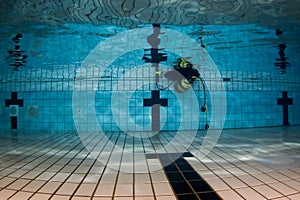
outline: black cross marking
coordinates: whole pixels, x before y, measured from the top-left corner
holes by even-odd
[[[8,107],[11,105],[18,105],[19,107],[23,107],[23,100],[17,98],[17,92],[12,92],[11,95],[11,99],[6,99],[5,102],[5,106]],[[11,129],[17,129],[17,117],[15,116],[11,116]]]
[[[289,105],[293,105],[293,100],[292,98],[288,98],[288,96],[287,91],[283,91],[282,94],[282,98],[278,98],[277,100],[277,104],[283,106],[283,125],[285,126],[290,125],[288,117],[288,107]]]
[[[154,91],[151,91],[151,98],[149,99],[144,99],[144,106],[151,106],[152,108],[152,114],[151,112],[152,120],[152,131],[159,131],[160,129],[160,106],[168,106],[168,99],[160,99],[160,91],[156,90],[152,90]]]

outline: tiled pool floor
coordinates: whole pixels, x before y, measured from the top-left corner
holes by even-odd
[[[151,152],[147,146],[147,138],[124,139],[119,132],[108,133],[111,142],[117,144],[121,149],[100,140],[89,140],[95,141],[97,151],[102,162],[94,158],[83,145],[77,133],[45,132],[26,133],[6,132],[0,134],[0,199],[39,199],[102,199],[134,199],[138,200],[157,199],[231,199],[300,199],[300,126],[261,128],[251,129],[238,129],[224,130],[213,150],[205,157],[200,159],[194,155],[195,149],[200,149],[205,132],[199,131],[188,151],[181,146],[179,140],[172,142],[174,152],[168,149]],[[159,149],[154,145],[163,145],[175,133],[169,132],[161,132],[151,139],[152,149]],[[126,154],[124,151],[143,152],[145,156],[133,154]],[[139,146],[138,151],[135,146]],[[183,153],[182,155],[175,152]]]

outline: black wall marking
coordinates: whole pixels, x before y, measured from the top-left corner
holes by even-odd
[[[5,102],[5,106],[8,107],[11,105],[18,105],[19,107],[23,107],[23,100],[17,98],[17,92],[12,92],[11,95],[11,99],[6,99]],[[17,117],[15,116],[11,116],[11,129],[17,129]]]
[[[225,82],[227,82],[231,81],[231,78],[223,78],[224,83]]]
[[[143,51],[147,52],[145,51],[150,51],[150,54],[147,54],[145,53],[142,59],[143,59],[145,63],[153,63],[157,64],[163,61],[167,61],[167,54],[163,53],[159,53],[159,49],[160,51],[161,49],[152,48],[150,49],[146,49]]]
[[[288,58],[285,55],[286,44],[280,44],[278,45],[279,51],[279,58],[276,58],[276,62],[274,64],[275,67],[279,69],[280,69],[281,73],[281,74],[285,74],[286,73],[286,69],[291,66],[290,62],[287,61]]]
[[[290,125],[289,120],[288,107],[289,105],[293,105],[293,100],[292,98],[288,98],[288,94],[287,91],[283,91],[282,94],[282,98],[278,98],[277,100],[277,104],[283,106],[283,125],[285,126]]]
[[[209,185],[192,167],[183,157],[194,157],[190,152],[186,152],[181,155],[175,153],[173,154],[157,154],[157,156],[164,167],[164,170],[177,197],[180,200],[189,200],[187,199],[195,200],[199,199],[204,200],[221,200],[221,198]],[[146,157],[150,159],[155,157],[155,154],[151,154],[146,156]]]
[[[160,91],[158,90],[154,90],[152,91],[151,92],[151,98],[149,99],[144,99],[144,106],[152,106],[151,115],[152,113],[152,131],[160,131],[160,106],[168,106],[168,99],[160,99]]]
[[[15,46],[13,50],[8,50],[6,51],[10,54],[6,57],[6,60],[13,69],[14,71],[18,71],[18,68],[24,66],[25,66],[26,62],[27,55],[24,55],[24,51],[22,50],[20,50],[20,41],[23,37],[21,33],[17,33],[15,37],[12,38],[15,44]]]

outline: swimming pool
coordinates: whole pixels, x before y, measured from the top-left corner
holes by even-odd
[[[133,154],[145,162],[141,170],[148,173],[151,167],[163,168],[174,162],[185,162],[182,157],[186,160],[194,160],[199,165],[222,140],[222,134],[229,132],[239,134],[243,130],[258,137],[265,136],[266,141],[273,137],[260,130],[265,130],[279,137],[285,136],[283,129],[292,129],[295,145],[285,147],[293,152],[292,157],[282,158],[281,154],[268,159],[257,156],[269,152],[262,147],[252,149],[249,137],[241,143],[248,148],[256,166],[261,164],[270,168],[274,167],[269,162],[282,162],[295,161],[294,172],[298,173],[297,169],[298,157],[293,157],[299,151],[296,133],[300,124],[299,31],[299,9],[296,1],[214,1],[104,1],[23,1],[4,1],[0,9],[1,36],[0,63],[0,121],[1,143],[5,148],[11,145],[20,149],[20,152],[9,151],[3,162],[13,155],[23,155],[29,145],[34,140],[45,149],[42,153],[56,151],[54,147],[45,148],[44,144],[52,140],[62,145],[72,141],[77,144],[62,152],[72,152],[72,148],[85,146],[84,155],[94,156],[89,162],[95,162],[95,156],[100,161],[99,168],[107,166],[106,160],[119,140],[120,153],[129,151],[129,158]],[[190,77],[190,82],[184,82],[189,74],[175,74],[181,70],[186,70],[189,63],[199,73]],[[5,172],[7,166],[3,164],[1,178],[12,180]],[[132,170],[138,162],[128,159],[133,162],[122,171]],[[108,143],[106,152],[99,157],[104,147],[98,143]],[[120,170],[119,165],[112,163],[109,168]],[[283,142],[278,146],[283,149],[287,143]],[[155,155],[169,153],[170,157]],[[145,164],[146,160],[152,160],[153,164]],[[152,185],[151,198],[156,188]],[[157,149],[154,144],[168,150]],[[116,162],[121,162],[116,152]],[[203,144],[196,147],[192,147],[198,142]],[[178,63],[186,58],[184,65]],[[234,141],[236,136],[227,139]],[[190,152],[194,157],[189,159]],[[170,191],[166,196],[172,196]],[[229,184],[231,189],[236,187]],[[241,162],[245,158],[238,158]],[[294,192],[282,196],[298,193]],[[298,178],[292,180],[298,182]]]

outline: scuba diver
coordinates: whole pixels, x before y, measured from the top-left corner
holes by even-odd
[[[206,113],[206,120],[205,129],[206,131],[209,127],[208,122],[208,111],[207,107],[206,90],[205,86],[204,81],[200,76],[200,74],[197,69],[193,68],[193,64],[186,59],[188,58],[178,58],[175,63],[172,70],[165,73],[165,77],[175,83],[174,89],[178,92],[182,93],[186,91],[192,87],[195,80],[199,80],[201,86],[204,94],[204,102],[201,108],[201,111]]]
[[[166,72],[165,75],[166,78],[175,82],[175,90],[178,92],[184,92],[192,87],[193,82],[200,77],[200,74],[197,69],[193,68],[193,64],[188,61],[187,58],[178,58],[174,66],[173,65],[174,70]]]

